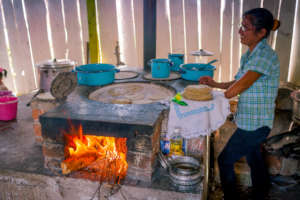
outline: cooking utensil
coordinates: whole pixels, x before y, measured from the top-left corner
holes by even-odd
[[[202,176],[200,168],[200,162],[194,158],[189,156],[180,156],[173,158],[170,162],[169,175],[172,185],[174,185],[178,190],[185,191],[192,190],[196,188],[199,184],[198,183],[202,180]]]
[[[215,59],[207,63],[207,65],[210,65],[218,61],[219,60]]]
[[[213,53],[203,49],[201,49],[197,51],[193,51],[192,50],[191,55],[196,56],[210,56],[215,55]]]
[[[214,73],[214,71],[216,68],[215,66],[211,65],[213,63],[217,61],[218,60],[214,60],[206,64],[197,63],[193,63],[185,64],[180,65],[180,68],[179,73],[183,74],[181,75],[183,79],[193,81],[197,81],[203,76],[208,76],[213,77]]]
[[[79,85],[95,86],[99,86],[109,84],[113,82],[114,82],[115,73],[120,71],[116,69],[114,65],[108,64],[86,64],[88,65],[84,65],[78,66],[74,69],[77,73],[77,81]]]
[[[169,77],[170,73],[171,67],[173,64],[173,62],[169,59],[160,58],[158,59],[151,59],[148,63],[148,65],[151,65],[151,73],[153,78],[165,78]]]
[[[180,67],[179,69],[179,66],[184,63],[184,54],[170,54],[169,52],[168,56],[168,60],[169,58],[173,63],[173,65],[171,67],[171,71],[179,71]]]
[[[74,69],[75,65],[75,62],[67,59],[55,59],[51,60],[48,60],[44,62],[37,65],[35,66],[38,68],[39,78],[39,89],[41,89],[46,92],[49,92],[51,87],[51,84],[54,78],[61,72],[70,72]]]

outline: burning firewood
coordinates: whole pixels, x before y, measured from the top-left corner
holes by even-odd
[[[65,144],[64,153],[66,159],[61,163],[62,173],[67,174],[80,170],[84,171],[85,170],[92,173],[96,174],[100,181],[111,181],[118,182],[126,176],[128,165],[126,161],[127,146],[126,145],[126,138],[119,138],[99,136],[89,135],[85,135],[84,136],[81,125],[78,130],[74,129],[71,134],[64,133]]]
[[[86,154],[79,156],[73,156],[68,158],[62,162],[61,163],[62,173],[64,174],[68,174],[73,171],[76,171],[88,166],[88,165],[92,163],[96,160],[98,156],[97,153],[86,153]]]

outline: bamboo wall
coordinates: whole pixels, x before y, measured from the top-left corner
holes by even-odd
[[[240,45],[238,31],[242,13],[246,10],[256,7],[267,7],[281,22],[281,26],[278,32],[270,36],[269,42],[278,53],[281,64],[281,81],[291,80],[300,84],[294,73],[299,72],[296,66],[300,59],[298,47],[300,38],[296,34],[299,27],[299,20],[295,16],[299,11],[298,0],[157,0],[157,30],[156,37],[157,57],[167,57],[168,53],[185,53],[185,63],[199,61],[189,53],[200,48],[213,52],[214,56],[208,59],[218,59],[217,66],[214,79],[224,81],[231,80],[239,67],[239,58],[246,48]],[[0,67],[7,69],[9,73],[8,78],[4,80],[5,84],[17,94],[26,94],[38,87],[37,73],[35,65],[53,58],[66,58],[76,61],[78,65],[87,63],[88,24],[87,15],[86,0],[0,0],[0,60]],[[100,55],[100,62],[116,64],[115,47],[118,40],[120,44],[121,60],[130,66],[143,68],[143,0],[95,0],[96,4]]]

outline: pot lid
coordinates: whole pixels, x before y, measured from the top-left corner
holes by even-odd
[[[48,60],[44,62],[37,65],[37,67],[39,67],[43,69],[47,69],[60,68],[71,67],[75,66],[75,62],[68,59],[58,59],[54,58],[53,60]]]
[[[77,85],[77,77],[76,73],[70,72],[61,72],[55,77],[51,84],[50,93],[51,91],[52,97],[53,95],[56,99],[60,99],[62,100],[66,98],[75,88]]]
[[[196,56],[211,56],[215,54],[213,53],[203,49],[199,49],[201,50],[193,51],[192,50],[191,55]]]

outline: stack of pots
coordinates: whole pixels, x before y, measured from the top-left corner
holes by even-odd
[[[177,157],[167,159],[161,152],[159,152],[158,157],[158,159],[162,167],[168,170],[171,183],[177,190],[182,191],[191,191],[196,190],[200,183],[202,179],[201,168],[200,162],[196,159],[192,157],[188,156],[175,156]]]
[[[199,185],[202,179],[202,177],[200,169],[200,165],[199,161],[192,157],[186,156],[179,156],[172,160],[170,166],[169,170],[169,174],[172,185],[176,187],[179,191],[191,191],[196,189]]]

